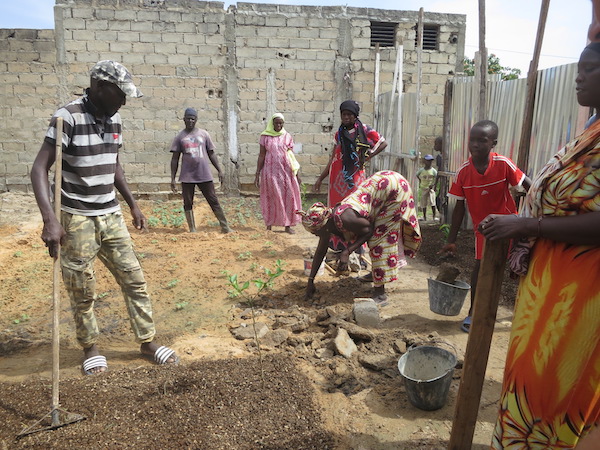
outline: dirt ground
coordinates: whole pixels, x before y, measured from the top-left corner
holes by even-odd
[[[424,243],[419,256],[400,272],[400,280],[387,287],[390,304],[380,310],[382,327],[358,330],[352,329],[352,300],[370,295],[370,286],[357,280],[355,272],[346,278],[327,274],[317,277],[318,296],[312,301],[304,300],[303,254],[318,241],[299,226],[295,235],[265,230],[255,198],[222,198],[222,203],[235,233],[223,235],[206,203],[200,197],[195,208],[198,233],[190,234],[182,223],[179,201],[139,201],[152,226],[147,233],[130,230],[147,279],[157,325],[157,341],[172,347],[182,357],[179,367],[158,367],[142,358],[132,336],[120,290],[106,269],[98,262],[96,312],[101,331],[98,347],[108,360],[109,370],[105,375],[83,377],[81,373],[82,353],[76,342],[67,295],[61,292],[60,401],[64,410],[86,416],[86,420],[51,431],[43,431],[15,441],[16,434],[49,412],[51,401],[51,333],[52,263],[40,238],[41,220],[32,195],[0,193],[0,386],[0,448],[119,448],[354,449],[445,449],[449,438],[467,337],[459,328],[468,308],[468,298],[459,316],[440,316],[429,310],[427,278],[436,276],[443,236],[437,223],[422,224]],[[410,345],[430,342],[453,349],[459,357],[446,406],[436,411],[423,411],[409,404],[397,361]],[[507,279],[504,286],[472,448],[488,448],[496,414],[515,291],[515,283]],[[264,278],[264,268],[273,269],[280,258],[285,271],[255,303],[257,320],[268,328],[262,338],[260,357],[253,339],[236,339],[233,332],[252,327],[252,314],[242,299],[231,297],[227,277],[236,273],[240,281]],[[462,232],[458,257],[449,262],[461,269],[460,279],[469,281],[473,250],[472,233]],[[340,327],[348,330],[358,349],[349,359],[338,354],[333,343]]]

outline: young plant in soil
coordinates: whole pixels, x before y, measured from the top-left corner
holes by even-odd
[[[448,238],[450,231],[450,225],[446,224],[442,224],[439,228],[439,229],[442,233],[444,237],[444,241],[446,241]]]
[[[255,342],[258,350],[259,358],[259,363],[261,367],[261,377],[264,383],[263,361],[262,356],[260,341],[258,337],[256,326],[256,318],[255,309],[256,301],[264,290],[273,287],[274,280],[284,273],[282,260],[277,259],[274,270],[268,268],[264,268],[264,277],[254,279],[250,281],[240,282],[238,279],[238,274],[231,274],[224,270],[228,282],[232,289],[229,294],[234,297],[242,297],[242,303],[250,307]],[[252,293],[249,292],[251,283],[255,285],[256,291]]]

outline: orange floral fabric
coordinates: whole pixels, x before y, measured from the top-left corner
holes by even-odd
[[[527,274],[522,279],[519,289],[505,370],[499,417],[497,421],[492,444],[492,449],[563,449],[574,448],[581,437],[600,422],[600,290],[597,283],[600,278],[600,246],[576,245],[538,238],[532,249]],[[536,203],[530,204],[532,215],[563,216],[600,211],[600,126],[594,126],[566,147],[553,162],[551,170],[542,169],[546,176],[527,196]]]

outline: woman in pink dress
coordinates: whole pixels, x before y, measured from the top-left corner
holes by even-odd
[[[255,185],[260,188],[260,202],[263,218],[268,231],[274,226],[284,226],[286,233],[294,234],[293,226],[300,222],[300,217],[294,212],[301,209],[301,203],[298,170],[299,166],[294,156],[293,151],[294,144],[292,136],[284,129],[284,115],[277,113],[271,117],[265,130],[260,135],[260,151],[255,179]]]

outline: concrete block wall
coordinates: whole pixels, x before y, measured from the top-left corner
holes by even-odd
[[[406,91],[415,90],[416,62],[414,43],[418,12],[339,7],[319,7],[241,3],[223,10],[223,3],[188,0],[121,0],[117,3],[94,0],[56,0],[54,30],[0,30],[1,42],[0,84],[3,88],[0,117],[4,126],[0,131],[0,190],[30,189],[28,175],[53,110],[80,94],[89,83],[89,68],[100,59],[115,59],[128,66],[145,97],[131,100],[121,109],[124,126],[124,147],[120,157],[133,190],[141,192],[168,191],[170,178],[170,141],[183,126],[182,117],[184,108],[191,105],[199,111],[198,125],[208,130],[217,146],[217,153],[227,176],[222,189],[229,193],[252,188],[257,159],[259,136],[271,114],[277,111],[286,115],[286,127],[303,147],[299,157],[305,182],[312,183],[329,158],[334,133],[339,124],[339,102],[354,97],[362,106],[361,119],[369,125],[373,123],[375,50],[370,44],[370,20],[398,22],[398,38],[405,46],[404,82]],[[463,56],[465,16],[425,13],[425,22],[440,25],[440,51],[424,52],[422,136],[427,140],[441,133],[444,82],[455,71]],[[380,93],[391,90],[396,53],[394,48],[381,48]],[[462,35],[463,43],[449,44],[450,33]]]
[[[132,188],[140,191],[153,192],[169,190],[170,176],[170,145],[173,138],[183,127],[183,111],[188,105],[199,110],[198,124],[209,131],[219,150],[219,155],[224,155],[224,117],[221,103],[226,55],[223,26],[225,13],[222,3],[183,0],[164,2],[147,2],[141,6],[138,0],[122,0],[117,3],[88,0],[78,0],[74,3],[66,0],[60,0],[55,9],[57,38],[62,36],[64,51],[58,55],[59,65],[64,66],[67,76],[64,82],[80,91],[89,85],[89,70],[97,60],[112,59],[122,62],[131,72],[137,85],[145,95],[139,99],[129,99],[121,111],[124,127],[124,144],[120,159]]]
[[[48,124],[48,120],[59,104],[58,79],[55,69],[56,56],[54,34],[53,30],[3,29],[0,32],[0,102],[0,193],[10,190],[28,192],[30,184],[29,175],[33,160],[39,149]]]

